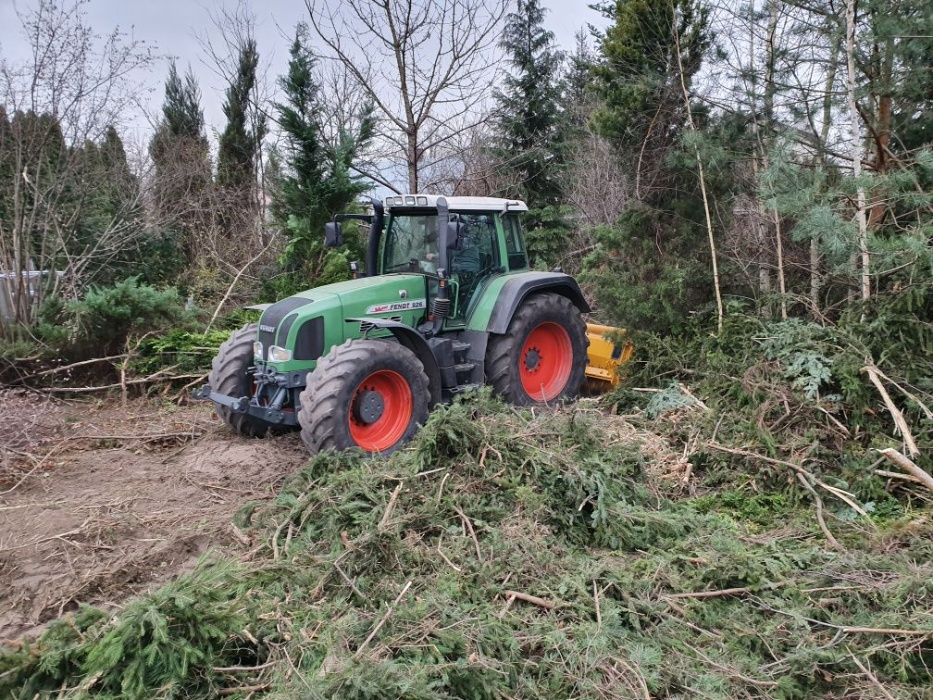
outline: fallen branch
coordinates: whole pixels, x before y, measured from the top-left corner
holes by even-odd
[[[19,384],[31,379],[67,371],[79,367],[105,362],[123,359],[124,355],[113,355],[111,356],[96,358],[72,363],[44,370],[33,374],[18,378],[14,380],[15,384]]]
[[[817,521],[828,542],[832,548],[839,550],[844,549],[832,534],[827,525],[823,516],[823,501],[804,475],[797,473],[798,480],[811,495],[815,503]]]
[[[87,387],[53,387],[49,388],[35,389],[44,393],[61,394],[86,393],[90,393],[124,388],[124,386],[152,383],[163,381],[173,381],[185,379],[199,378],[204,375],[198,374],[168,375],[164,373],[168,370],[164,370],[147,377],[107,385]]]
[[[906,456],[892,448],[887,448],[879,451],[884,457],[907,473],[915,481],[919,482],[933,493],[933,477],[922,468]]]
[[[745,450],[728,447],[711,441],[704,444],[708,447],[715,450],[764,462],[790,468],[803,475],[812,482],[844,502],[874,525],[866,511],[857,503],[853,500],[853,496],[849,493],[825,483],[810,472],[799,465],[788,461],[776,459]]]
[[[409,580],[393,602],[388,608],[385,613],[354,654],[354,658],[359,658],[369,643],[375,636],[389,618],[400,601],[411,586],[413,581]]]
[[[506,590],[502,592],[511,600],[518,600],[550,610],[557,607],[557,603],[545,599],[540,597],[512,590]]]
[[[868,374],[869,379],[878,391],[888,411],[894,420],[896,431],[900,433],[909,456],[913,457],[917,456],[920,452],[904,416],[894,403],[884,386],[880,378],[878,369],[873,365],[867,365],[860,370]]]

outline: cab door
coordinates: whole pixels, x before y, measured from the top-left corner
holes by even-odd
[[[448,249],[448,275],[450,280],[453,307],[449,321],[454,325],[463,324],[471,304],[490,277],[503,271],[496,222],[496,214],[491,212],[457,212],[451,214],[451,218],[458,217],[461,234],[455,246]]]

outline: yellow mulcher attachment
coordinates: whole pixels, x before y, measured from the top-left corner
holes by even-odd
[[[607,391],[619,384],[618,368],[631,359],[634,349],[632,343],[626,340],[616,340],[626,333],[624,329],[595,324],[587,324],[587,334],[589,339],[588,358],[588,365],[586,369],[587,384],[595,391]]]

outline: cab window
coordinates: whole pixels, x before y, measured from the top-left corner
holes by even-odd
[[[437,216],[420,214],[416,215],[401,214],[391,217],[389,230],[385,239],[383,255],[383,273],[407,271],[418,271],[430,274],[436,274],[436,263],[438,255],[437,230]]]
[[[519,219],[517,214],[509,214],[503,217],[503,223],[508,259],[508,266],[509,270],[523,269],[528,267],[527,255],[525,249]]]

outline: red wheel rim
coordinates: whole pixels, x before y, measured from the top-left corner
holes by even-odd
[[[393,370],[378,370],[366,377],[354,391],[348,415],[350,437],[359,447],[370,452],[384,451],[394,446],[404,435],[409,425],[413,412],[413,400],[411,388],[403,376]]]
[[[568,332],[557,323],[545,322],[533,329],[524,342],[519,360],[520,379],[525,392],[535,401],[550,401],[558,397],[565,387],[571,374],[573,355],[572,345]]]

